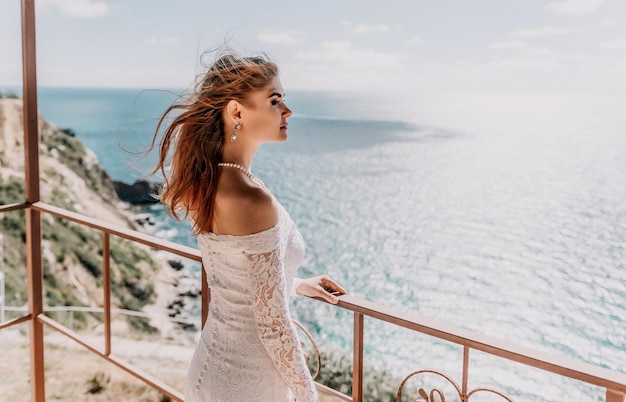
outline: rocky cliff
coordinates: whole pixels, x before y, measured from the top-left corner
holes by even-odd
[[[138,230],[143,230],[133,219],[129,204],[120,201],[110,177],[99,164],[95,154],[75,138],[39,117],[40,147],[41,201],[114,224]],[[101,275],[102,255],[101,234],[97,231],[43,214],[43,254],[45,290],[45,304],[50,305],[102,306]],[[111,241],[111,267],[113,302],[116,307],[147,311],[164,317],[168,314],[167,307],[176,295],[177,273],[150,249],[112,236]],[[21,99],[0,99],[0,204],[24,201],[24,159],[22,105]],[[4,248],[4,263],[0,268],[5,273],[7,305],[17,306],[26,303],[25,236],[24,211],[15,211],[0,215],[0,232],[3,236]],[[76,327],[93,325],[99,317],[82,313],[74,323]],[[156,331],[147,320],[133,320],[132,325],[144,331]]]

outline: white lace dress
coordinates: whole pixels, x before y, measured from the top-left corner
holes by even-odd
[[[295,400],[299,402],[319,401],[288,309],[288,303],[298,281],[294,276],[303,259],[304,253],[304,242],[294,223],[281,205],[278,225],[261,232],[243,236],[204,234],[197,236],[211,294],[209,316],[188,370],[185,397],[185,402],[291,402]]]

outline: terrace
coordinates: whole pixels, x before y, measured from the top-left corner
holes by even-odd
[[[46,386],[45,329],[52,329],[109,363],[130,374],[175,401],[183,401],[182,391],[167,384],[164,380],[141,370],[113,352],[112,317],[116,312],[111,305],[111,239],[118,238],[141,244],[201,263],[200,255],[198,250],[114,225],[42,202],[40,196],[40,187],[36,52],[35,39],[35,0],[22,0],[23,99],[24,105],[25,189],[24,202],[0,206],[0,215],[20,210],[25,212],[26,237],[28,311],[16,318],[5,319],[5,309],[0,310],[0,332],[21,324],[28,325],[30,353],[30,381],[33,401],[42,402],[46,400]],[[626,395],[626,375],[570,359],[549,354],[431,320],[425,317],[392,309],[357,297],[345,295],[334,308],[346,310],[353,316],[352,329],[352,393],[347,395],[319,384],[320,392],[330,400],[363,401],[365,331],[370,321],[378,321],[424,335],[436,341],[454,345],[459,348],[462,357],[458,363],[461,375],[457,379],[443,373],[437,374],[451,383],[457,395],[446,395],[447,399],[474,400],[485,394],[504,400],[514,400],[498,390],[470,386],[470,369],[473,357],[481,352],[495,358],[514,362],[540,371],[602,388],[605,402],[624,402]],[[42,220],[47,216],[51,216],[100,232],[102,240],[102,306],[103,322],[102,347],[96,347],[71,328],[45,314],[42,253]],[[210,297],[210,293],[203,275],[202,288],[202,322],[206,320]],[[423,374],[436,372],[426,367],[415,367],[407,373],[406,381]],[[437,396],[438,391],[425,388],[422,398]],[[0,293],[0,305],[4,305],[5,294]],[[0,285],[3,285],[4,275],[0,272]],[[402,391],[404,382],[396,385]]]

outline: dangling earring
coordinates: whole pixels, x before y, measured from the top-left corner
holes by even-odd
[[[230,136],[230,141],[233,142],[236,140],[238,131],[241,127],[241,123],[237,123],[232,134]]]

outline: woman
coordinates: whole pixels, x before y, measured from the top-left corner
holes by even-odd
[[[160,197],[178,219],[178,211],[190,217],[197,237],[211,293],[209,316],[189,368],[185,396],[186,402],[317,401],[318,397],[288,310],[289,297],[295,294],[322,298],[330,303],[338,303],[335,294],[346,294],[345,289],[325,275],[303,280],[294,278],[295,271],[303,260],[304,250],[303,240],[288,214],[260,180],[250,172],[253,157],[260,144],[287,140],[287,119],[292,113],[283,100],[285,96],[275,64],[262,57],[243,57],[230,53],[219,58],[208,70],[189,101],[171,106],[159,122],[161,127],[170,111],[180,112],[167,127],[160,145],[160,156],[156,171],[162,171],[166,182]]]

